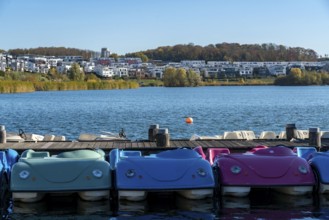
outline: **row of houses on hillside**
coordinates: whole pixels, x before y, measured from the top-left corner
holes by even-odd
[[[151,62],[145,63],[139,58],[120,57],[116,59],[109,57],[100,57],[92,58],[87,61],[80,56],[45,56],[25,55],[14,57],[8,54],[0,54],[0,70],[4,71],[9,68],[15,71],[42,73],[48,73],[51,68],[56,68],[58,73],[66,73],[71,67],[73,63],[79,63],[82,70],[86,73],[94,73],[101,77],[109,78],[114,77],[138,77],[142,78],[147,77],[158,78],[162,78],[165,70],[167,67],[181,68],[194,71],[202,77],[211,78],[245,77],[257,75],[260,76],[271,76],[286,75],[290,68],[296,68],[319,71],[328,68],[328,63],[324,62],[305,62],[301,61],[291,62],[239,62],[217,61],[191,60],[183,60],[180,62]]]

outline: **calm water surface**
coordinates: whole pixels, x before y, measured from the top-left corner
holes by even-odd
[[[0,124],[5,125],[7,131],[16,131],[20,128],[30,133],[64,135],[71,140],[76,139],[80,133],[99,133],[103,131],[117,132],[123,127],[129,139],[146,139],[149,125],[158,124],[163,128],[168,128],[172,138],[190,138],[193,134],[206,135],[215,135],[232,130],[253,130],[257,134],[264,130],[283,131],[287,123],[295,123],[298,129],[307,129],[311,127],[318,127],[322,130],[329,130],[329,118],[327,114],[329,107],[329,87],[285,87],[267,86],[251,87],[211,87],[189,88],[143,88],[131,90],[89,91],[40,92],[20,94],[0,94]],[[213,200],[191,201],[179,197],[151,198],[146,201],[132,203],[121,201],[118,211],[113,211],[108,201],[94,202],[84,202],[75,198],[50,198],[43,202],[30,204],[18,203],[9,203],[4,212],[5,218],[10,219],[169,219],[329,219],[329,196],[316,197],[312,196],[290,197],[273,193],[262,193],[243,198],[224,198],[214,202]],[[186,124],[184,118],[189,115],[195,120],[192,125]]]
[[[143,88],[131,90],[85,91],[41,92],[18,94],[0,94],[0,124],[5,125],[8,131],[16,131],[20,128],[30,133],[64,135],[71,140],[77,139],[80,133],[99,133],[103,131],[119,132],[120,128],[124,128],[128,137],[133,140],[138,139],[146,139],[149,125],[154,124],[159,124],[161,128],[168,128],[172,138],[190,138],[193,134],[206,135],[217,135],[229,130],[253,130],[258,134],[263,130],[283,131],[287,123],[295,123],[298,129],[307,129],[311,127],[318,127],[322,130],[329,130],[329,120],[327,113],[329,106],[329,87],[323,86],[293,87],[260,86],[256,87],[211,87],[189,88]],[[192,125],[186,124],[184,118],[189,115],[195,120]]]

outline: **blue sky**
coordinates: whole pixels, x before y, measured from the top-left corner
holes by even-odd
[[[126,53],[152,49],[162,46],[169,46],[192,43],[203,46],[225,42],[229,43],[252,44],[273,43],[293,47],[302,47],[308,49],[313,49],[320,55],[329,54],[329,0],[323,0],[115,0],[0,0],[0,49],[30,48],[41,47],[59,46],[100,51],[101,47],[106,47],[112,52],[122,55]]]

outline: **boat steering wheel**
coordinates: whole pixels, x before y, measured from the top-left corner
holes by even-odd
[[[26,139],[26,135],[24,131],[21,129],[19,129],[19,133],[18,133],[20,137]]]

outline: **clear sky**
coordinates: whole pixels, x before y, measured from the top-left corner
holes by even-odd
[[[192,43],[203,46],[225,42],[229,43],[250,44],[275,43],[291,47],[301,47],[314,50],[320,55],[329,54],[329,0],[0,0],[0,48],[5,50],[18,48],[55,47],[59,46],[98,51],[103,47],[107,47],[110,51],[122,55],[126,53],[152,49],[162,46],[173,46],[177,44],[187,44]]]

